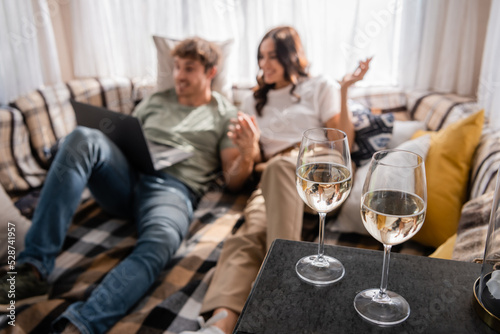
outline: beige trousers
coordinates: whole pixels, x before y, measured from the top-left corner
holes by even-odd
[[[295,170],[297,155],[297,149],[287,154],[276,156],[269,160],[261,178],[258,189],[253,192],[244,211],[245,222],[234,235],[229,236],[224,243],[214,276],[204,299],[201,314],[206,313],[222,307],[228,308],[238,313],[241,312],[267,251],[273,240],[277,238],[295,240],[301,239],[304,204],[297,192],[295,184]]]

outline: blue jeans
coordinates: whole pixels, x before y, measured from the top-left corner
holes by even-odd
[[[118,147],[99,131],[78,126],[62,143],[49,171],[41,193],[41,197],[33,218],[32,226],[26,236],[26,250],[20,255],[19,263],[27,262],[34,265],[40,272],[43,277],[47,278],[54,268],[55,259],[60,252],[73,215],[77,208],[84,189],[87,185],[97,203],[106,211],[118,217],[134,220],[138,231],[137,243],[132,253],[106,275],[87,300],[74,303],[55,322],[70,320],[83,333],[102,333],[123,317],[132,306],[142,297],[177,250],[187,232],[192,216],[196,198],[192,191],[180,181],[165,173],[154,175],[141,174],[134,170]]]

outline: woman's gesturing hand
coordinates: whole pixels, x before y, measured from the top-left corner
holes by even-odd
[[[246,158],[252,157],[255,162],[259,162],[261,160],[259,143],[260,135],[260,129],[259,129],[254,116],[250,116],[242,112],[238,112],[238,117],[232,120],[232,123],[229,128],[228,136],[238,148],[242,156]]]
[[[341,86],[347,88],[354,84],[356,82],[362,80],[369,69],[369,66],[371,61],[373,57],[369,57],[371,58],[368,58],[364,61],[360,61],[358,66],[354,72],[352,73],[346,74],[341,81],[338,81]]]

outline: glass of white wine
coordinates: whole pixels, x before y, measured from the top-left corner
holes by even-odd
[[[391,247],[404,242],[414,236],[420,229],[424,221],[427,203],[427,192],[424,162],[422,157],[412,152],[400,150],[383,150],[374,154],[371,160],[369,170],[363,186],[361,202],[361,216],[365,227],[370,234],[384,245],[384,256],[380,288],[367,289],[357,294],[354,300],[354,306],[356,310],[365,320],[383,326],[395,325],[406,320],[410,313],[410,307],[407,301],[397,293],[387,290],[388,275]]]
[[[344,276],[345,270],[341,262],[335,258],[324,254],[324,229],[326,214],[335,209],[344,202],[350,193],[352,181],[351,162],[348,140],[345,133],[337,129],[321,128],[315,128],[304,131],[302,138],[299,155],[297,160],[296,183],[298,194],[307,205],[319,214],[319,233],[318,254],[306,256],[299,260],[296,265],[296,271],[299,277],[305,282],[316,285],[325,285],[333,283],[339,280]]]

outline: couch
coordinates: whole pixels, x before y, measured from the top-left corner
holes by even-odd
[[[0,160],[0,183],[2,187],[1,207],[11,207],[0,212],[0,219],[22,226],[28,225],[52,157],[54,144],[75,127],[75,118],[69,99],[105,107],[128,115],[140,100],[155,89],[154,85],[121,78],[87,78],[45,87],[20,97],[7,106],[0,106],[1,149]],[[237,194],[227,192],[222,185],[215,184],[200,202],[188,235],[171,262],[165,268],[147,294],[133,308],[130,312],[111,329],[109,333],[177,333],[181,330],[198,328],[197,316],[225,237],[241,222],[241,215],[252,186]],[[132,222],[114,218],[102,211],[89,194],[84,194],[79,209],[75,215],[54,271],[49,278],[53,285],[49,300],[16,309],[16,327],[9,327],[5,315],[0,317],[3,332],[34,333],[48,332],[49,324],[74,301],[85,299],[93,288],[116,263],[131,251],[135,243],[135,231]],[[395,111],[397,123],[412,120],[420,121],[426,129],[436,131],[476,111],[477,107],[472,100],[450,95],[425,92],[410,94],[397,90],[389,91],[365,90],[353,99],[376,115],[385,115]],[[491,191],[500,159],[500,138],[485,129],[471,163],[472,173],[467,186],[468,192],[467,200],[478,198]],[[327,228],[325,242],[338,245],[380,249],[381,245],[366,234]],[[393,250],[420,255],[430,255],[437,247],[410,241]],[[317,235],[317,216],[305,214],[304,239],[312,241]],[[23,242],[16,240],[16,251],[18,255]],[[23,232],[20,228],[14,238],[21,239]],[[5,240],[8,234],[1,230],[0,235]],[[337,222],[331,221],[328,226],[335,226]],[[241,93],[234,89],[234,97]]]

